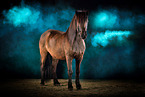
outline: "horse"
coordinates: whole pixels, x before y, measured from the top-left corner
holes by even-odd
[[[40,67],[41,71],[41,84],[44,85],[45,83],[44,84],[46,73],[46,69],[47,71],[48,66],[46,66],[46,60],[49,59],[49,66],[51,63],[52,70],[51,70],[53,77],[53,81],[54,85],[60,85],[59,80],[58,82],[56,71],[57,65],[59,60],[66,60],[68,72],[68,89],[72,90],[73,89],[72,82],[72,76],[73,72],[72,67],[72,60],[75,59],[76,63],[76,78],[75,82],[76,86],[77,89],[81,89],[81,85],[79,80],[80,72],[80,65],[83,59],[83,56],[86,48],[84,40],[86,39],[87,35],[88,17],[88,11],[84,10],[77,10],[74,15],[69,27],[66,32],[59,31],[57,30],[53,30],[51,29],[44,32],[41,36],[39,42],[39,47],[41,59],[41,63]],[[51,56],[51,61],[50,59]]]

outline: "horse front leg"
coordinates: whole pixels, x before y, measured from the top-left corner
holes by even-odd
[[[73,90],[72,81],[72,76],[73,72],[72,67],[72,62],[73,58],[69,56],[67,56],[66,59],[68,71],[68,79],[69,77],[68,82],[68,88],[69,90]]]
[[[81,89],[81,85],[79,80],[80,72],[80,65],[82,61],[83,57],[82,55],[81,57],[77,58],[75,58],[76,62],[76,81],[75,79],[76,87],[77,89]]]

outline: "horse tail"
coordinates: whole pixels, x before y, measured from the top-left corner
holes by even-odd
[[[48,51],[47,53],[47,57],[45,63],[45,68],[46,66],[45,71],[45,80],[48,81],[53,77],[52,72],[52,57]]]

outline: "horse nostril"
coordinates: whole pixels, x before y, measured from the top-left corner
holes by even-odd
[[[82,39],[86,39],[87,35],[87,32],[85,31],[83,31],[82,35]]]
[[[82,31],[85,36],[86,32],[87,31]]]

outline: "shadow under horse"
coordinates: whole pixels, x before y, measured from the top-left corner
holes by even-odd
[[[50,64],[52,69],[51,72],[52,72],[54,85],[60,85],[60,84],[57,79],[56,71],[57,65],[59,60],[66,60],[67,64],[68,74],[69,81],[68,79],[68,89],[73,89],[72,82],[72,72],[73,74],[72,67],[72,60],[75,59],[76,61],[76,81],[75,79],[76,87],[77,89],[81,89],[81,85],[79,80],[80,70],[80,65],[82,61],[85,50],[86,49],[84,39],[86,39],[87,35],[88,16],[88,11],[84,10],[77,10],[71,22],[69,27],[66,32],[64,32],[56,30],[48,30],[41,35],[39,42],[39,46],[41,58],[41,84],[44,85],[45,75],[46,77],[46,71],[48,68],[48,66],[46,66],[46,60],[49,59],[49,66]]]

